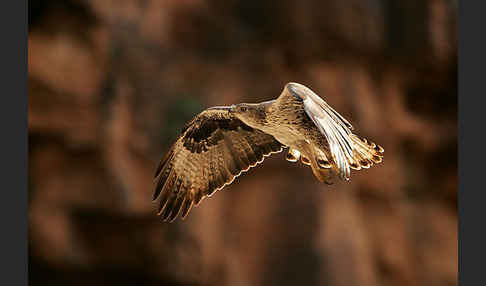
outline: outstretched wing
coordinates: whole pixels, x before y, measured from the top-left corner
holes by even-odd
[[[194,204],[198,205],[203,198],[210,196],[216,191],[231,183],[237,176],[260,163],[270,154],[282,151],[283,147],[274,137],[259,130],[251,128],[228,112],[229,107],[212,107],[200,113],[184,127],[183,132],[160,163],[155,175],[155,183],[154,200],[159,199],[159,214],[167,221],[173,221],[179,214],[184,219]]]
[[[349,181],[350,173],[350,167],[354,169],[368,168],[374,163],[378,163],[382,161],[383,148],[365,139],[361,139],[350,131],[354,129],[351,124],[332,108],[320,97],[311,90],[303,85],[295,83],[290,83],[285,87],[295,96],[300,97],[303,101],[304,110],[325,137],[328,142],[332,158],[335,163],[341,178]]]

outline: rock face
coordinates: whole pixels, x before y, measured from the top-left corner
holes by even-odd
[[[269,3],[258,1],[134,1],[39,1],[30,2],[29,39],[29,268],[31,285],[249,285],[457,285],[457,2],[442,0],[380,1],[370,0],[294,1],[288,0]],[[156,205],[151,202],[153,173],[157,164],[186,121],[205,107],[243,102],[255,102],[275,98],[287,81],[301,82],[316,91],[352,123],[362,136],[372,139],[385,148],[385,162],[376,168],[352,173],[350,183],[319,184],[308,167],[285,162],[284,154],[275,155],[193,210],[186,220],[165,225],[155,214]]]

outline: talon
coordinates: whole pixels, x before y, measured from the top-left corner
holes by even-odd
[[[355,170],[359,170],[361,169],[360,165],[354,162],[350,164],[350,167]]]
[[[317,161],[318,165],[320,168],[324,168],[326,169],[331,168],[331,165],[329,161],[321,159],[318,159]]]
[[[306,156],[301,156],[301,162],[306,165],[311,165],[311,163],[309,159],[310,158],[304,157]]]
[[[298,150],[290,148],[286,156],[287,161],[292,162],[297,162],[301,156],[300,152]]]

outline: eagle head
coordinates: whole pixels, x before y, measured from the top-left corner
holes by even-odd
[[[263,126],[266,122],[266,111],[265,105],[261,104],[257,104],[239,103],[241,104],[232,105],[229,110],[231,114],[245,123],[251,127],[256,128]]]

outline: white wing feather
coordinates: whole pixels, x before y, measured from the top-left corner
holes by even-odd
[[[353,128],[351,124],[327,104],[323,99],[316,95],[313,91],[302,85],[298,84],[298,88],[305,89],[304,110],[318,128],[322,134],[324,134],[329,144],[331,153],[336,164],[339,170],[339,174],[344,180],[349,180],[350,174],[350,163],[354,162],[353,155],[354,144],[350,137]]]
[[[304,101],[305,110],[307,114],[318,128],[322,134],[324,134],[329,144],[331,153],[339,171],[340,176],[346,180],[349,180],[350,174],[350,168],[348,160],[353,162],[352,155],[353,151],[351,139],[349,138],[350,130],[342,123],[336,120],[338,118],[329,114],[327,110],[318,104],[309,97],[307,97]]]

